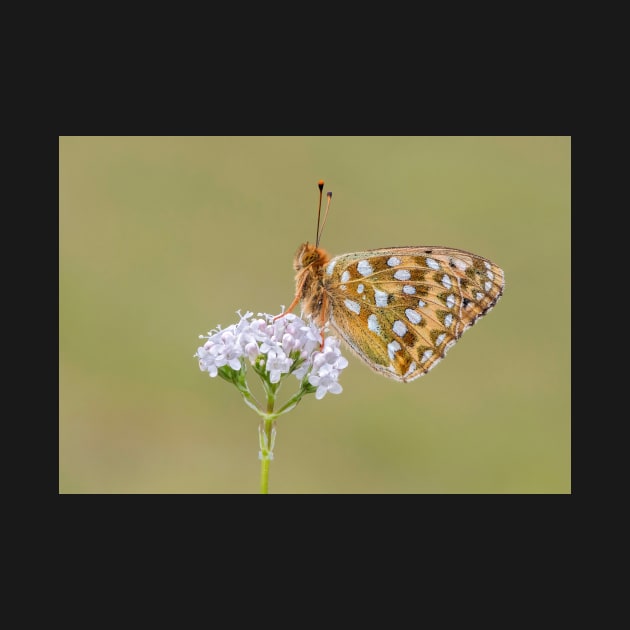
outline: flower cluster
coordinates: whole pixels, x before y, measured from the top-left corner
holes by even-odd
[[[312,322],[307,323],[295,315],[290,313],[274,321],[274,316],[267,314],[259,314],[258,318],[252,319],[253,313],[249,312],[242,316],[239,311],[240,321],[226,328],[208,332],[205,343],[196,351],[200,369],[208,372],[210,377],[220,376],[238,385],[238,375],[244,376],[248,362],[262,378],[272,386],[277,386],[285,375],[292,374],[301,382],[301,393],[296,402],[303,394],[315,392],[317,399],[321,399],[329,392],[335,394],[341,393],[342,388],[338,381],[341,372],[349,363],[341,354],[339,338],[327,336],[322,345],[323,331]]]

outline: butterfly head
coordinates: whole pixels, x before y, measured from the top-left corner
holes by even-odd
[[[296,272],[300,272],[308,268],[316,268],[321,267],[327,263],[330,259],[330,255],[324,250],[308,242],[301,245],[296,252],[294,259],[294,268]]]

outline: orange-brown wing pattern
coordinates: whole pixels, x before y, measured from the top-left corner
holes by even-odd
[[[460,338],[463,333],[494,306],[502,293],[504,285],[503,270],[486,258],[462,250],[436,246],[421,247],[395,247],[345,254],[332,258],[324,270],[323,282],[328,301],[329,322],[361,359],[377,372],[400,381],[408,382],[425,374],[444,357],[447,350]]]

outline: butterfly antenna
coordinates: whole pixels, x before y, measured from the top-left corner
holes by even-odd
[[[321,208],[322,198],[323,192],[324,180],[319,180],[318,185],[319,191],[319,195],[318,212],[317,219],[316,242],[316,248],[319,244],[320,230],[320,222]]]
[[[319,241],[324,228],[326,222],[331,201],[332,196],[332,192],[328,191],[327,194],[327,204],[324,219],[320,230],[318,225],[318,230],[316,246],[317,248],[319,245]],[[321,205],[321,194],[320,196],[320,207]]]

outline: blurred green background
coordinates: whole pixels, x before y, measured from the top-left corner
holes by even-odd
[[[570,493],[570,137],[59,137],[60,253],[59,259],[60,339],[59,493],[258,493],[259,485],[257,418],[233,387],[200,371],[195,354],[201,333],[237,322],[236,310],[276,313],[294,297],[292,259],[298,244],[315,238],[318,179],[334,194],[321,245],[332,254],[389,246],[442,245],[466,249],[491,259],[506,270],[506,288],[498,305],[463,336],[434,371],[407,385],[376,375],[345,348],[350,364],[341,377],[344,392],[319,400],[307,395],[294,411],[280,418],[269,493]]]

